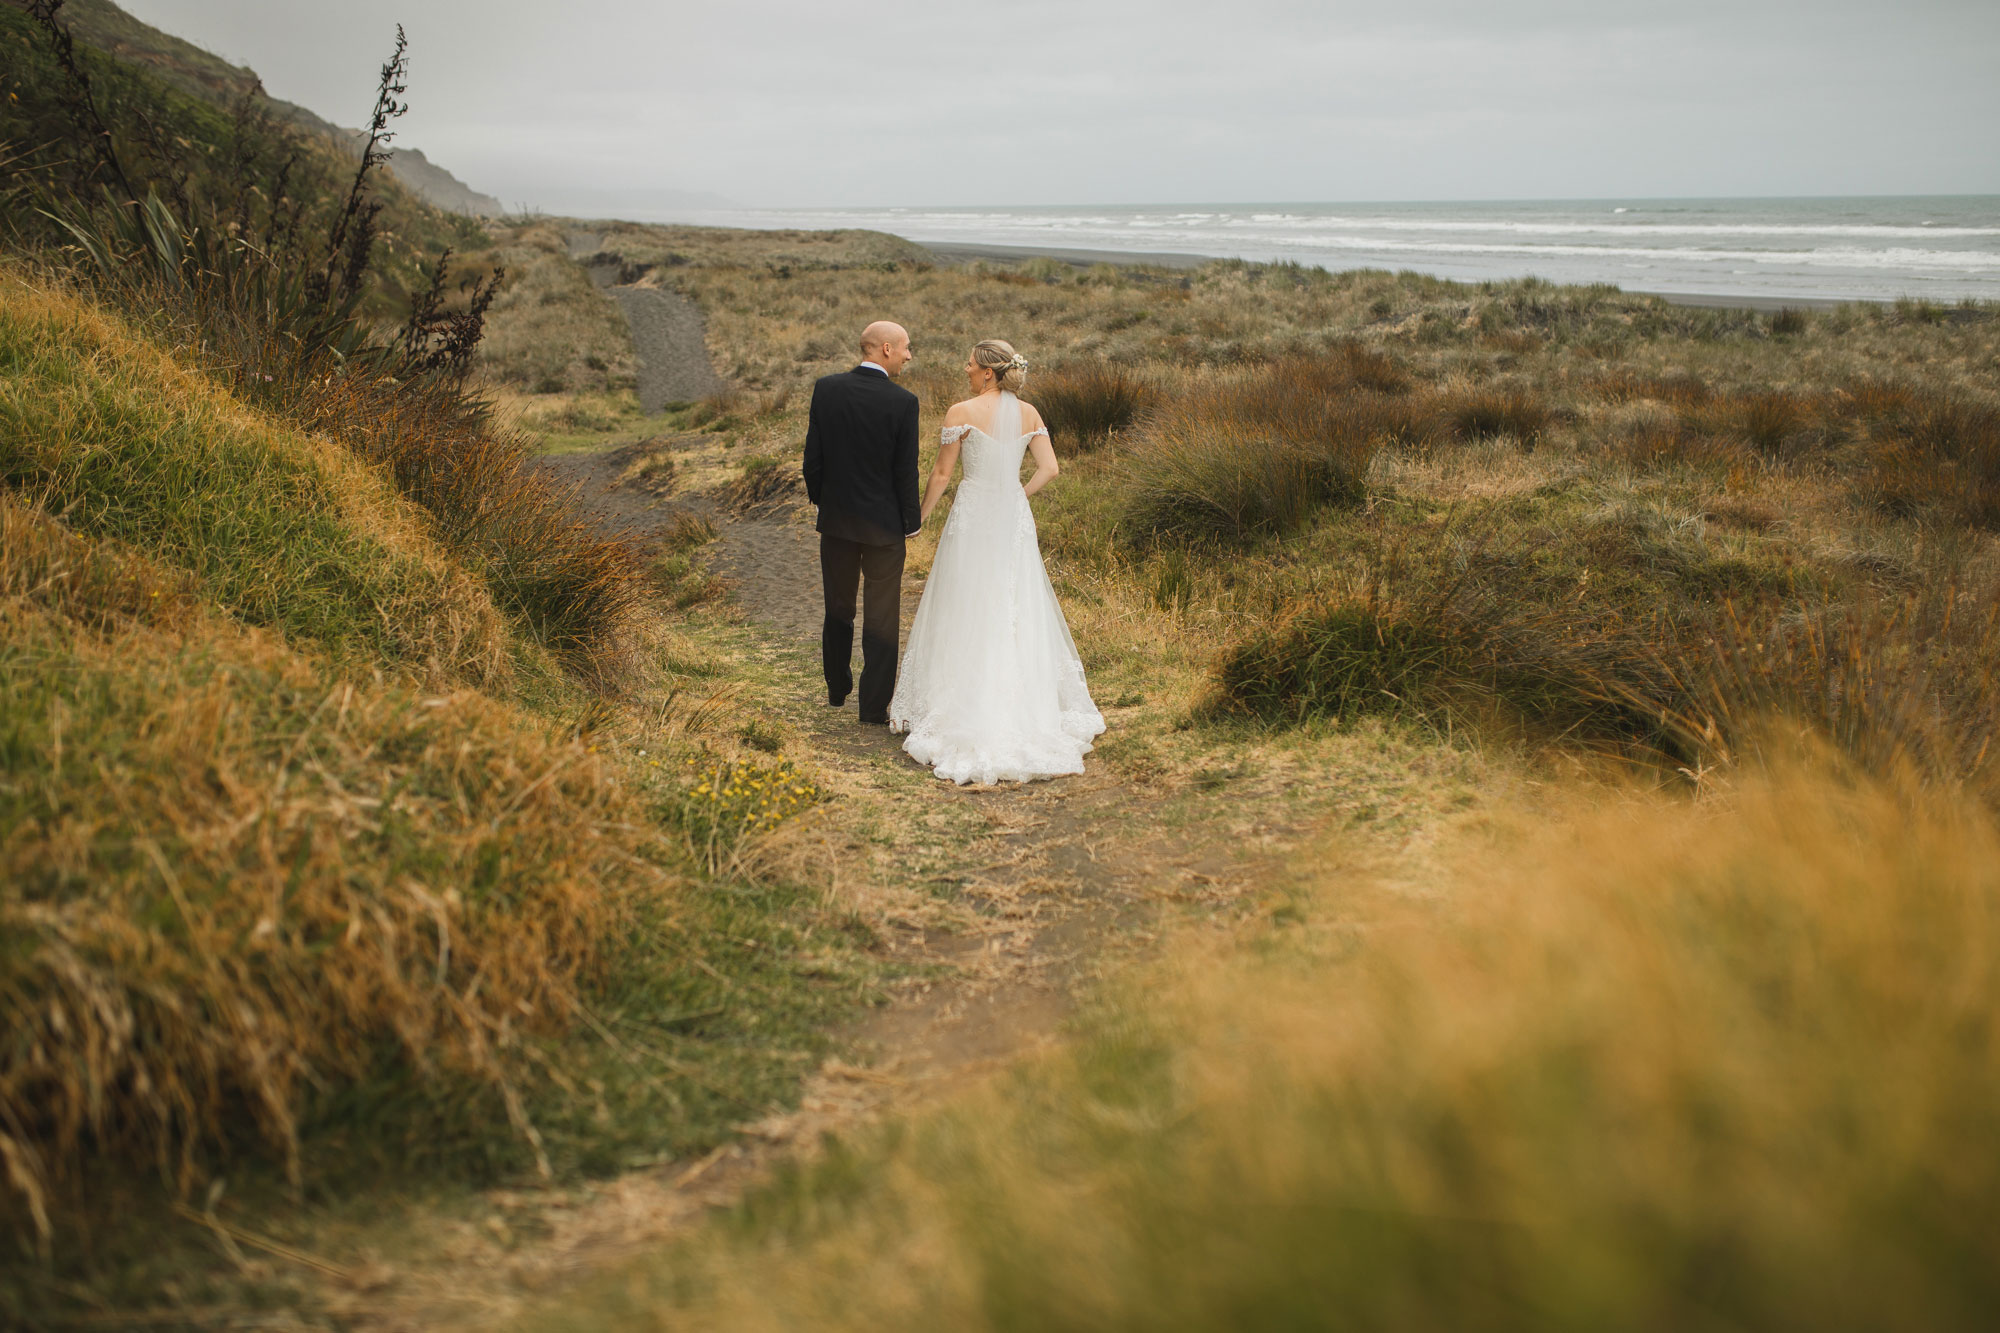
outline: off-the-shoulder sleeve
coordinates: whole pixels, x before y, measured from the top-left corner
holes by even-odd
[[[1049,433],[1046,426],[1039,426],[1027,433],[1026,438],[1032,439],[1036,435],[1047,437]]]
[[[946,426],[941,433],[941,442],[945,444],[953,444],[961,442],[973,429],[970,425]]]

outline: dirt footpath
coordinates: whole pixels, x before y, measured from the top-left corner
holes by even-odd
[[[705,345],[705,321],[699,306],[678,293],[660,288],[633,285],[642,273],[614,253],[602,250],[602,237],[594,233],[572,232],[567,237],[572,258],[584,265],[597,285],[618,303],[628,323],[639,365],[637,390],[642,410],[652,415],[668,404],[692,402],[722,392],[727,387],[714,370]]]
[[[1087,775],[1019,786],[960,788],[928,779],[885,728],[860,726],[854,706],[827,708],[818,669],[819,585],[816,535],[798,511],[749,516],[727,512],[711,496],[657,497],[626,477],[643,445],[541,459],[537,466],[578,490],[582,513],[613,531],[644,541],[665,531],[683,511],[709,516],[719,534],[706,550],[711,570],[729,582],[729,598],[799,692],[770,705],[806,734],[791,753],[850,792],[894,792],[905,815],[917,804],[953,803],[978,831],[938,877],[886,887],[941,909],[881,924],[883,943],[915,976],[845,1035],[851,1059],[829,1061],[806,1080],[798,1108],[744,1125],[737,1138],[704,1157],[573,1186],[495,1191],[489,1201],[536,1241],[512,1245],[512,1228],[451,1223],[442,1261],[402,1271],[392,1286],[330,1283],[325,1308],[346,1327],[398,1333],[499,1327],[560,1286],[647,1252],[739,1200],[780,1161],[815,1151],[825,1136],[954,1095],[976,1078],[1056,1042],[1081,993],[1116,960],[1147,948],[1163,885],[1175,897],[1241,894],[1253,871],[1229,849],[1184,845],[1159,831],[1150,802],[1094,761]],[[821,863],[837,878],[865,860],[868,848],[830,823]],[[906,627],[923,587],[912,577],[903,592]]]
[[[962,1073],[968,1065],[1000,1060],[1053,1037],[1077,983],[1090,973],[1100,937],[1120,920],[1137,919],[1142,876],[1157,867],[1153,860],[1101,855],[1110,830],[1131,830],[1142,799],[1093,762],[1084,776],[982,789],[935,783],[927,799],[972,803],[992,832],[962,876],[962,895],[981,923],[962,935],[932,935],[902,941],[915,960],[950,965],[962,974],[957,981],[916,988],[873,1018],[854,1036],[901,1087]],[[816,535],[800,508],[749,516],[731,514],[707,496],[660,500],[621,478],[636,459],[635,445],[539,460],[551,475],[580,487],[585,511],[608,529],[643,540],[664,531],[684,509],[710,518],[719,535],[707,549],[708,568],[727,583],[730,598],[759,637],[786,656],[803,702],[824,700],[817,650],[823,610]],[[840,766],[851,781],[879,782],[893,771],[922,772],[901,750],[901,738],[882,728],[861,726],[852,695],[843,708],[807,708],[813,761]],[[906,632],[922,594],[922,581],[906,576],[901,609]]]

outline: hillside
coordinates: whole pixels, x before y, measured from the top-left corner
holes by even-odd
[[[141,22],[109,0],[68,0],[61,12],[78,39],[118,59],[148,69],[173,88],[228,113],[246,94],[258,93],[276,115],[285,122],[351,153],[358,131],[338,127],[307,108],[262,94],[262,82],[253,70],[234,65],[186,41]],[[470,188],[419,150],[407,147],[397,149],[389,167],[400,180],[432,207],[469,215],[494,216],[504,211],[500,201]],[[24,9],[27,0],[3,0]]]
[[[61,245],[69,234],[45,214],[48,202],[94,209],[104,188],[157,195],[192,223],[208,217],[216,230],[260,235],[263,244],[293,249],[330,242],[346,202],[370,211],[368,259],[375,275],[361,292],[363,311],[373,318],[401,321],[433,275],[438,253],[482,244],[485,232],[473,218],[432,206],[393,175],[375,170],[361,195],[348,200],[357,165],[349,142],[296,129],[260,97],[225,106],[197,79],[198,94],[186,91],[152,65],[122,60],[77,39],[78,68],[91,83],[95,113],[83,112],[41,29],[18,6],[0,3],[0,45],[15,54],[0,71],[0,196],[23,190],[29,206],[8,208],[0,221],[22,245]],[[221,80],[229,67],[206,56],[187,62]],[[110,133],[101,137],[87,122],[89,114],[101,116]],[[128,178],[121,183],[107,163],[115,160]]]
[[[114,1217],[155,1217],[183,1190],[225,1168],[246,1200],[289,1179],[316,1189],[375,1170],[427,1172],[436,1185],[525,1170],[568,1176],[628,1153],[704,1151],[739,1108],[793,1096],[796,1064],[868,974],[813,982],[793,960],[821,908],[780,890],[712,897],[710,865],[690,849],[682,793],[727,756],[659,714],[634,744],[608,744],[603,706],[575,673],[560,616],[537,599],[574,595],[596,542],[563,523],[532,527],[533,480],[490,468],[474,502],[514,527],[488,532],[445,523],[435,474],[422,508],[397,490],[395,470],[242,399],[63,284],[11,263],[0,271],[0,704],[8,719],[0,811],[6,854],[0,1000],[10,1041],[0,1053],[0,1122],[11,1168],[0,1212],[13,1239],[103,1292],[144,1291],[147,1273],[189,1262],[181,1244],[141,1247]],[[711,1015],[672,1036],[671,1081],[589,1035],[596,1015]],[[685,657],[673,626],[650,616],[625,623],[629,652]],[[0,1310],[43,1309],[29,1271],[0,1271]],[[759,1013],[723,1013],[717,997],[747,984],[787,998]],[[737,835],[732,811],[703,812],[698,846]],[[824,978],[839,948],[820,944],[809,970]],[[147,1171],[169,1163],[164,1196]],[[769,761],[731,772],[783,773]]]

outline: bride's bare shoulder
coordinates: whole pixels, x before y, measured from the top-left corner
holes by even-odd
[[[945,425],[965,424],[971,419],[970,412],[973,400],[965,400],[952,404],[945,415]]]

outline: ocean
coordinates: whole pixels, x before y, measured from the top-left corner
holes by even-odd
[[[1192,254],[1263,261],[1286,260],[1324,267],[1411,270],[1466,282],[1536,276],[1563,283],[1611,283],[1630,290],[1671,294],[1813,300],[2000,300],[2000,196],[1301,204],[743,210],[688,216],[682,220],[762,228],[864,228],[888,231],[919,242]]]

